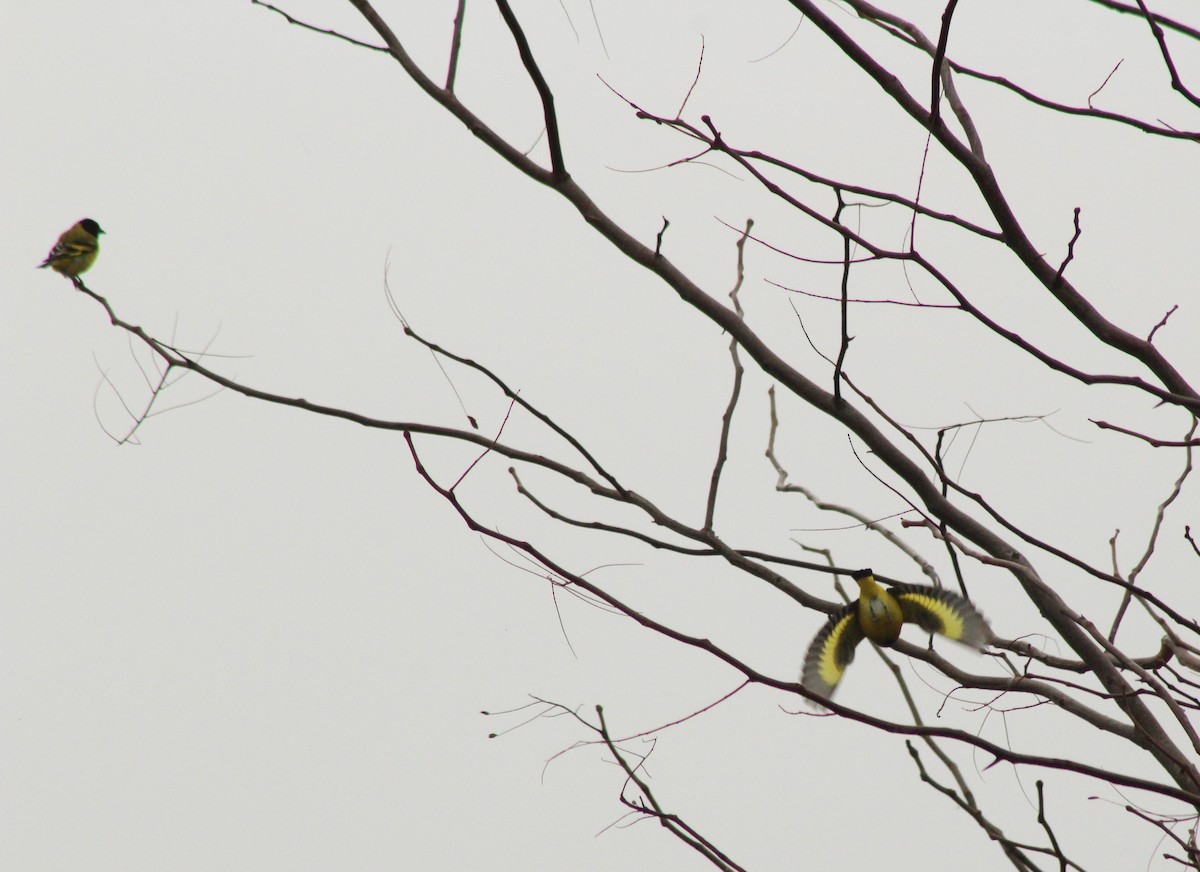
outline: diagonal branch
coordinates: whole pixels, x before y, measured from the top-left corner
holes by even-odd
[[[1163,28],[1151,13],[1143,0],[1135,0],[1138,7],[1142,12],[1159,47],[1162,56],[1171,78],[1172,87],[1195,106],[1200,106],[1200,98],[1185,86],[1179,74],[1168,46]]]
[[[496,0],[496,4],[517,45],[522,62],[539,95],[542,104],[554,182],[561,182],[568,178],[564,162],[553,95],[533,55],[526,36],[515,16],[507,0]]]

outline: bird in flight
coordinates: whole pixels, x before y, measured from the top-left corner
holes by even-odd
[[[833,614],[811,643],[804,660],[801,683],[806,688],[825,697],[830,697],[853,659],[857,645],[865,638],[883,646],[890,646],[896,642],[905,623],[913,623],[931,633],[936,633],[979,650],[995,638],[987,621],[971,603],[963,597],[947,590],[919,585],[899,584],[884,588],[875,579],[871,569],[862,569],[852,575],[860,589],[859,598]]]

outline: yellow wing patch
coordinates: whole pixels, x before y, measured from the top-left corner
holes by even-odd
[[[71,257],[75,257],[95,251],[97,247],[95,244],[75,241],[67,242],[60,241],[55,246],[50,255],[52,259]]]
[[[895,585],[889,590],[899,603],[906,622],[914,623],[929,632],[941,634],[949,638],[980,649],[994,637],[985,619],[971,603],[959,595],[946,590],[912,585]]]
[[[856,647],[864,637],[858,618],[858,605],[856,601],[835,613],[813,640],[806,654],[801,679],[802,686],[825,697],[830,696],[842,677],[848,664],[852,662]]]

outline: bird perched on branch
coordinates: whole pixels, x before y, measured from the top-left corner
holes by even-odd
[[[93,265],[99,251],[98,236],[104,232],[95,220],[85,218],[73,225],[61,235],[39,268],[49,267],[57,272],[74,280]]]
[[[883,646],[891,646],[898,640],[904,622],[914,623],[924,629],[981,650],[994,636],[987,622],[969,601],[959,595],[943,589],[918,585],[900,584],[885,589],[876,582],[871,569],[864,569],[852,574],[860,589],[859,598],[834,614],[813,640],[805,657],[801,681],[804,687],[825,697],[831,696],[848,665],[852,662],[857,645],[865,638]]]

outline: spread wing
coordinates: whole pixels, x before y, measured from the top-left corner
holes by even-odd
[[[864,637],[857,615],[857,601],[834,614],[813,640],[806,654],[800,683],[806,688],[825,697],[831,696],[849,663],[853,660],[856,647]]]
[[[900,585],[891,586],[890,592],[898,600],[906,622],[912,622],[929,632],[940,634],[980,650],[995,637],[986,620],[970,602],[961,596],[948,590],[917,585]]]

